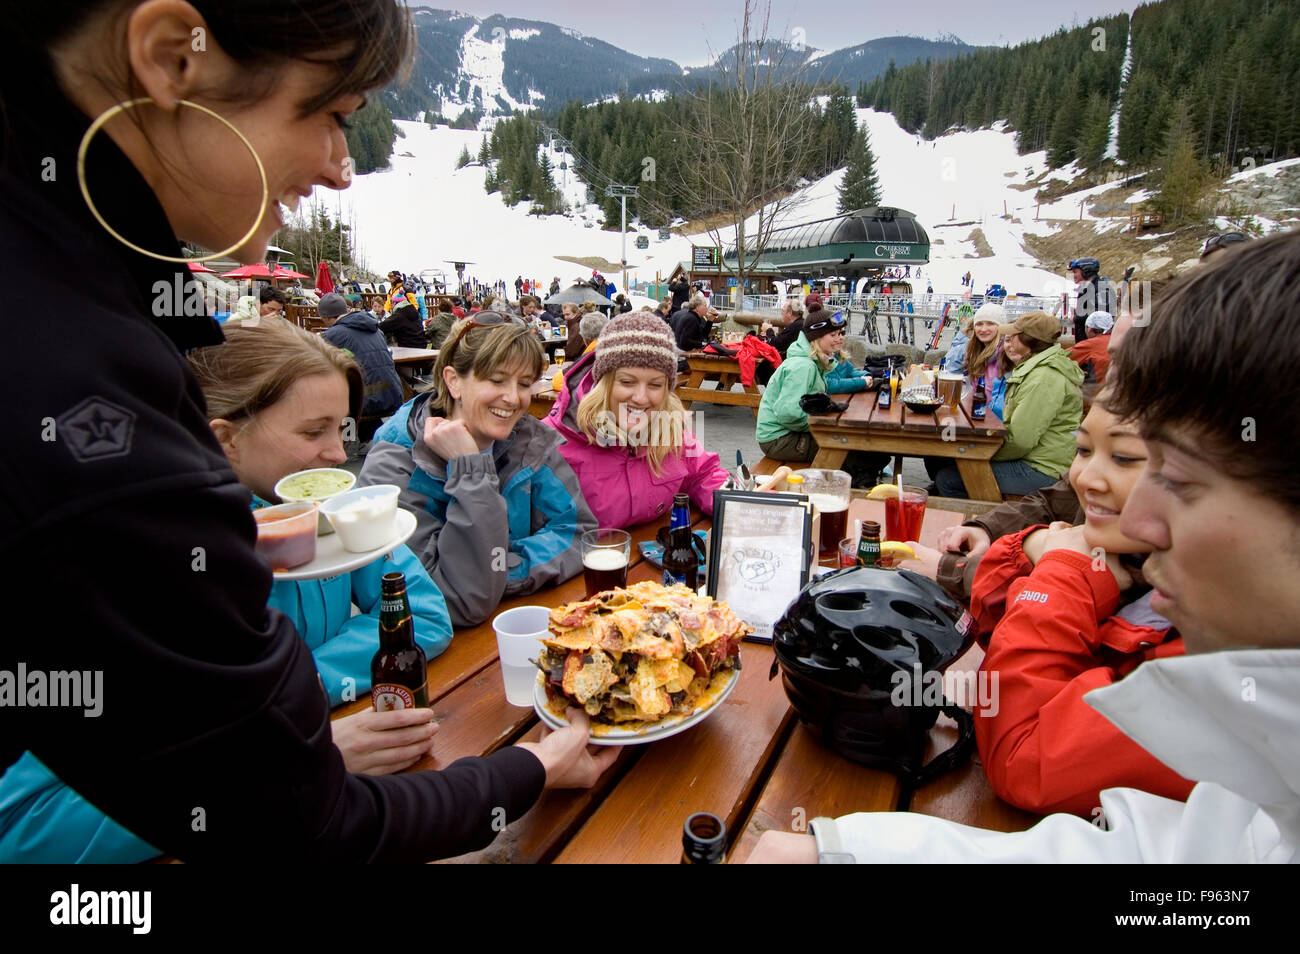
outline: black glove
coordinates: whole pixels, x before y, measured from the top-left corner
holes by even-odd
[[[820,392],[803,395],[800,399],[801,410],[806,414],[817,415],[835,413],[841,413],[847,410],[848,404],[833,401],[827,393]]]

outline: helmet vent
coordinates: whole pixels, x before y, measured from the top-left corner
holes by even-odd
[[[908,619],[943,626],[949,625],[949,621],[942,619],[927,608],[916,604],[902,601],[891,601],[890,606],[893,611]]]
[[[862,591],[839,591],[826,594],[820,597],[818,601],[820,609],[824,611],[843,611],[852,612],[859,611],[870,605],[871,601],[867,594]]]
[[[858,642],[867,647],[884,651],[894,650],[899,644],[897,633],[891,629],[872,626],[859,626],[854,629],[854,636]]]

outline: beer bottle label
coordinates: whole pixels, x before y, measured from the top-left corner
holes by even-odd
[[[405,600],[401,597],[394,599],[381,599],[381,613],[385,613],[404,614],[405,608]]]
[[[873,541],[861,540],[859,544],[857,556],[859,566],[874,566],[879,564],[881,556],[881,547],[879,541]]]
[[[425,685],[414,691],[405,686],[389,683],[375,685],[372,689],[372,702],[374,710],[380,712],[420,707],[423,700],[419,698],[425,696]]]

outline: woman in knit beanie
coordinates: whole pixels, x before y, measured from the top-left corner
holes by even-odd
[[[715,453],[705,453],[692,432],[689,417],[675,394],[677,355],[672,329],[658,316],[649,312],[632,312],[610,320],[601,331],[595,349],[582,357],[565,373],[565,384],[545,422],[567,438],[559,449],[578,477],[585,498],[602,527],[624,528],[668,516],[675,493],[686,492],[705,513],[712,513],[712,493],[728,478]]]

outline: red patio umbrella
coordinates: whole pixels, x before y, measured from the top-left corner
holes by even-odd
[[[322,260],[318,265],[315,287],[316,291],[320,294],[327,294],[333,292],[335,287],[329,271],[328,263]]]
[[[224,274],[220,277],[242,279],[282,277],[283,276],[273,276],[267,266],[263,263],[241,266]],[[277,265],[277,271],[281,270]]]
[[[281,279],[308,278],[308,275],[276,265],[274,272],[270,271],[264,262],[252,265],[245,265],[223,274],[221,277],[243,279],[251,279],[255,278],[268,279]]]

